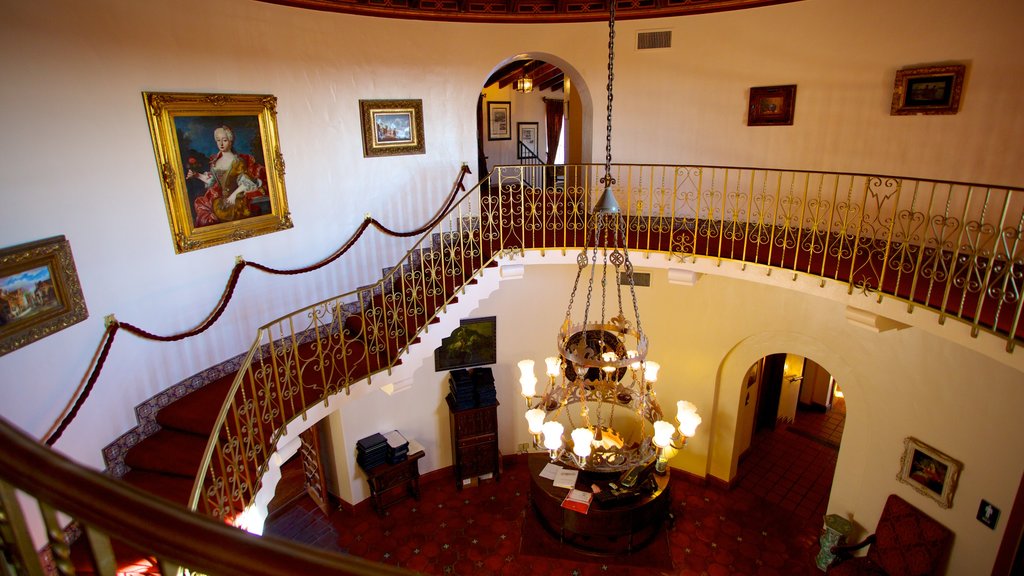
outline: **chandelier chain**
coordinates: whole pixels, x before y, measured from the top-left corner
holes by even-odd
[[[608,51],[607,108],[605,173],[602,181],[608,188],[616,181],[611,177],[612,149],[612,122],[613,100],[614,65],[615,16],[615,10],[616,0],[609,0],[609,28]]]

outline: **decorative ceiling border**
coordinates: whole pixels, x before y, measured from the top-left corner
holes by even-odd
[[[262,2],[308,9],[380,17],[421,20],[492,23],[560,23],[602,21],[608,19],[608,2],[604,0],[255,0]],[[753,8],[795,2],[801,0],[619,0],[616,5],[616,20],[668,17]]]

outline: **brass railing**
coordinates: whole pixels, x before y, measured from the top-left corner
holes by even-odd
[[[272,537],[259,537],[164,501],[117,480],[78,465],[41,445],[0,417],[0,527],[0,574],[22,576],[75,573],[75,565],[82,572],[113,576],[129,552],[137,568],[150,567],[165,575],[194,574],[253,576],[290,574],[351,575],[412,574],[406,570],[350,556],[344,556]],[[72,549],[57,513],[69,515],[83,535],[74,545],[83,547],[81,553]],[[46,560],[38,553],[28,526],[37,521],[46,526]],[[16,489],[35,500],[38,508],[18,497]]]
[[[985,331],[1005,340],[1008,353],[1024,335],[1020,322],[1024,268],[1021,230],[1024,223],[1024,191],[1011,188],[872,175],[696,166],[614,165],[613,174],[629,249],[641,253],[658,253],[682,262],[705,258],[750,264],[845,283],[849,289],[935,311],[940,322],[949,317],[969,324],[974,335]],[[417,337],[472,278],[499,256],[528,250],[569,249],[584,246],[589,213],[604,168],[596,165],[500,167],[455,202],[444,220],[417,240],[405,257],[376,284],[307,307],[262,326],[223,407],[193,491],[192,508],[229,520],[252,502],[274,445],[291,421],[313,405],[378,372],[391,369]]]

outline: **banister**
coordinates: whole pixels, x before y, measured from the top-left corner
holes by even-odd
[[[38,443],[0,416],[0,487],[11,486],[76,519],[80,524],[159,558],[162,566],[185,566],[194,573],[229,576],[278,576],[282,574],[348,575],[407,575],[413,572],[351,556],[344,556],[269,536],[259,537],[164,501],[122,482],[83,467]],[[0,520],[16,520],[9,533],[19,536],[16,543],[4,542],[6,551],[17,554],[20,564],[39,570],[40,559],[24,551],[33,549],[23,525],[16,519],[21,516],[16,499],[3,499]]]

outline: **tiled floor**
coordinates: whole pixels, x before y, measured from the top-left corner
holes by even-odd
[[[391,507],[383,518],[362,503],[352,512],[336,510],[325,516],[304,497],[275,511],[265,533],[430,574],[488,575],[501,574],[584,576],[594,574],[640,575],[644,574],[785,576],[822,575],[813,562],[818,550],[817,540],[829,493],[846,410],[841,399],[828,414],[800,411],[793,424],[757,434],[731,490],[681,478],[672,478],[674,525],[667,530],[667,545],[651,547],[635,554],[666,553],[673,568],[669,571],[640,568],[628,558],[582,558],[568,553],[549,558],[527,554],[521,547],[525,514],[533,514],[528,505],[529,475],[525,461],[510,460],[500,482],[483,482],[477,487],[457,491],[447,474],[422,484],[420,501],[406,500]],[[530,533],[526,538],[542,538],[548,535]]]

